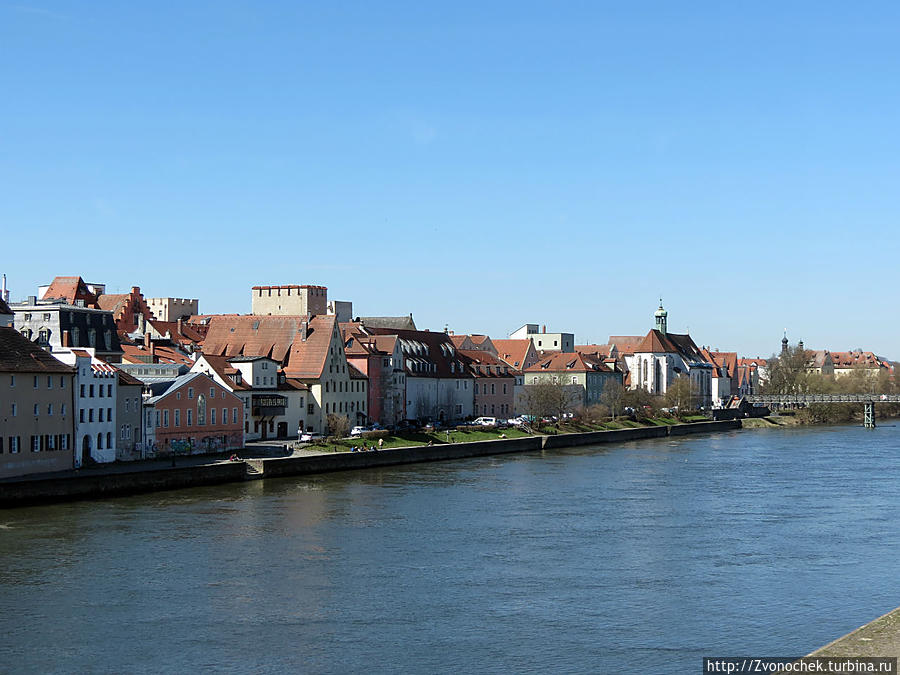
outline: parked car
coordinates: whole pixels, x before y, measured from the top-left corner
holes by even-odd
[[[362,433],[368,430],[366,426],[354,426],[350,433],[350,438],[356,438],[361,437]]]
[[[473,425],[480,426],[497,426],[497,418],[493,417],[483,417],[485,416],[476,418],[473,422]]]
[[[307,432],[302,433],[299,440],[302,442],[312,442],[323,439],[323,437],[321,433],[307,431]]]

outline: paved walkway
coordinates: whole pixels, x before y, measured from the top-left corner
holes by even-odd
[[[850,656],[877,656],[900,657],[900,607],[838,639],[814,652],[809,656],[843,657]]]

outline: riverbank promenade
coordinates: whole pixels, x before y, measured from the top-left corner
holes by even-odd
[[[900,658],[900,607],[847,634],[813,652],[808,656],[833,657],[869,657],[884,656]]]

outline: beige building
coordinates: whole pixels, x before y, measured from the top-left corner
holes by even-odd
[[[64,364],[11,328],[0,326],[0,478],[71,469],[73,465],[73,443],[74,428],[73,407],[74,369]]]
[[[256,286],[252,288],[251,311],[253,315],[301,316],[314,316],[328,314],[327,288],[323,286],[305,285],[282,285],[280,286]]]
[[[142,459],[139,449],[141,445],[142,416],[142,401],[143,383],[139,380],[125,372],[117,369],[118,384],[116,404],[117,408],[116,421],[118,436],[118,441],[116,445],[116,455],[119,460]]]
[[[186,319],[191,316],[199,314],[199,303],[198,299],[189,299],[165,297],[167,298],[149,298],[145,299],[148,306],[157,320],[165,322],[173,322],[179,319]]]

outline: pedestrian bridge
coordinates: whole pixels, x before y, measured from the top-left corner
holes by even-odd
[[[755,405],[774,405],[778,406],[793,405],[804,406],[815,403],[862,403],[864,407],[864,427],[869,428],[875,428],[875,418],[874,409],[876,403],[900,403],[900,394],[881,394],[871,393],[869,394],[776,394],[747,396],[745,400]]]
[[[777,404],[842,403],[850,403],[885,402],[900,403],[900,394],[770,394],[768,395],[754,395],[745,397],[749,403],[762,405]]]

